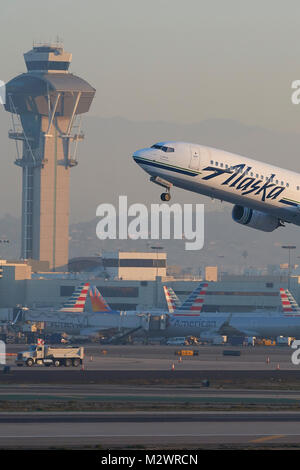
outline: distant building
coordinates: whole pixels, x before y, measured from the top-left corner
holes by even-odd
[[[104,253],[102,256],[103,269],[109,279],[138,280],[154,280],[158,277],[166,277],[167,258],[167,254],[161,252],[157,253],[151,252],[113,252],[109,253]]]
[[[205,280],[209,282],[217,282],[218,280],[218,267],[216,266],[206,266],[205,269]]]

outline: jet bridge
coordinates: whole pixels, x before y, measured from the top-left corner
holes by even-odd
[[[148,332],[157,332],[165,330],[167,327],[168,316],[167,314],[155,315],[148,313],[147,313],[143,315],[142,320],[142,329]]]

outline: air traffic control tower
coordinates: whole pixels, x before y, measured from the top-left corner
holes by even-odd
[[[76,151],[78,142],[84,137],[80,129],[80,115],[89,111],[95,91],[86,81],[68,72],[72,57],[59,43],[34,45],[32,50],[24,54],[27,72],[16,77],[6,84],[6,100],[5,109],[12,114],[13,127],[8,136],[16,141],[17,153],[15,164],[22,168],[22,233],[21,258],[48,261],[51,270],[68,264],[69,214],[69,185],[70,169],[77,165]]]

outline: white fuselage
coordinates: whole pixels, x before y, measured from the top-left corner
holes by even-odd
[[[214,198],[262,212],[277,218],[281,221],[300,225],[300,174],[228,152],[200,145],[181,142],[162,142],[153,147],[140,150],[133,154],[134,160],[154,179],[158,177],[175,186]]]
[[[168,337],[214,335],[220,334],[220,330],[224,327],[231,329],[235,333],[258,336],[274,337],[282,335],[300,338],[300,314],[266,313],[236,313],[232,314],[224,313],[201,313],[197,316],[190,316],[187,312],[181,315],[171,314],[161,310],[156,316],[159,320],[159,326],[151,329],[151,313],[124,312],[112,313],[89,313],[85,312],[80,314],[48,312],[42,313],[35,312],[26,314],[26,320],[33,322],[44,321],[46,331],[65,332],[69,334],[90,334],[94,332],[112,329],[124,331],[140,329],[134,334],[143,336]]]

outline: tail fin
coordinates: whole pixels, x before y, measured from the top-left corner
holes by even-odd
[[[108,312],[112,310],[104,298],[100,293],[98,289],[94,286],[90,291],[90,298],[92,306],[93,312]]]
[[[282,308],[284,313],[300,313],[300,309],[298,304],[289,290],[286,290],[282,288],[280,288],[280,293]]]
[[[171,287],[163,286],[165,296],[168,307],[168,309],[169,313],[173,313],[180,305],[180,302],[177,296],[174,291]]]
[[[300,312],[300,308],[298,304],[293,296],[289,290],[286,290],[286,293],[287,295],[293,310],[297,312]]]
[[[89,283],[81,283],[74,291],[71,297],[64,303],[62,309],[61,307],[60,311],[65,312],[79,312],[79,313],[84,311],[86,301],[88,292],[90,286]]]
[[[203,305],[208,286],[208,283],[205,283],[201,282],[197,287],[176,311],[180,314],[179,312],[185,311],[187,315],[195,315],[195,316],[199,315],[202,310]]]

